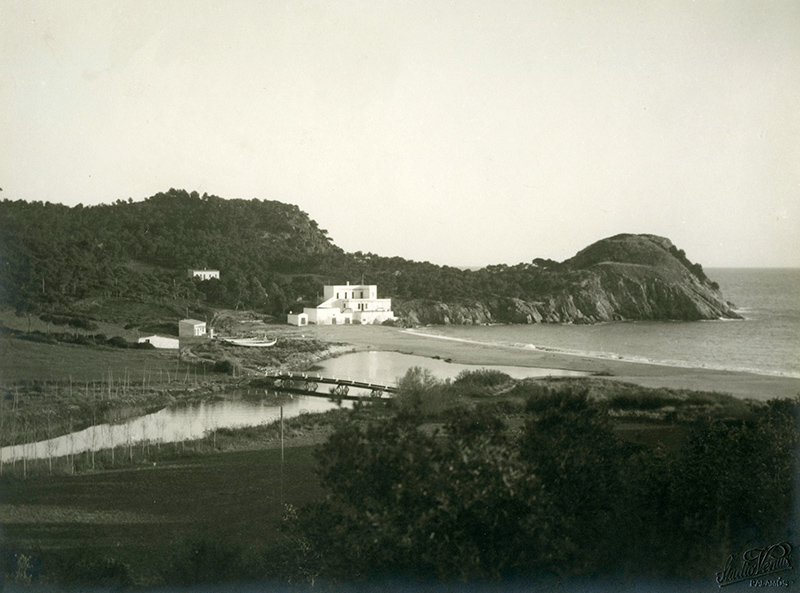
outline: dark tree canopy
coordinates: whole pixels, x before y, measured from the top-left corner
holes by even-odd
[[[326,501],[303,509],[293,521],[293,531],[307,549],[305,571],[333,580],[414,579],[441,581],[499,580],[559,575],[707,578],[721,568],[719,560],[753,542],[754,534],[772,544],[787,536],[792,509],[800,401],[772,401],[746,421],[699,420],[690,426],[683,445],[673,450],[621,441],[610,424],[607,406],[589,400],[586,391],[569,386],[534,392],[525,411],[522,431],[514,430],[490,406],[462,407],[431,417],[424,402],[464,388],[458,384],[437,384],[418,372],[401,383],[400,403],[385,414],[349,413],[319,453],[321,479],[329,494]]]

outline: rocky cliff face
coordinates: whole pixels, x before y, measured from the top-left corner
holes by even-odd
[[[407,325],[450,324],[525,323],[588,323],[623,320],[695,320],[739,317],[721,295],[716,284],[707,278],[699,265],[691,263],[668,239],[651,235],[620,235],[596,242],[542,276],[544,288],[534,301],[493,295],[477,301],[452,303],[416,300],[395,303],[395,311]]]

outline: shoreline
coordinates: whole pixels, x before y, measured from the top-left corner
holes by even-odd
[[[795,375],[784,373],[710,366],[695,366],[677,361],[647,359],[643,357],[639,359],[629,356],[608,354],[586,351],[572,351],[564,348],[520,343],[495,343],[430,333],[407,328],[400,331],[421,337],[462,342],[490,348],[504,348],[534,352],[549,353],[558,355],[584,357],[600,361],[638,363],[679,369],[702,370],[748,374],[769,377],[777,377],[800,380],[800,374]]]
[[[561,352],[536,348],[523,348],[505,345],[489,345],[485,343],[446,336],[436,336],[400,328],[367,325],[361,326],[343,325],[339,326],[308,326],[302,328],[302,333],[324,341],[349,344],[357,351],[379,350],[397,352],[431,358],[438,358],[462,364],[511,366],[579,371],[601,376],[606,379],[623,381],[647,387],[659,387],[728,393],[737,397],[762,400],[800,396],[800,378],[738,371],[685,367],[656,363],[594,357],[586,354]]]

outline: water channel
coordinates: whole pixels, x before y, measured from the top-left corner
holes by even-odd
[[[3,447],[0,451],[0,464],[23,459],[44,459],[140,443],[144,441],[168,443],[197,439],[221,428],[232,428],[265,425],[279,420],[282,406],[284,418],[296,417],[302,414],[325,412],[338,406],[326,397],[298,396],[291,397],[273,392],[260,394],[233,392],[224,400],[175,405],[119,424],[100,424],[66,435],[38,442]],[[410,368],[417,366],[426,368],[439,379],[455,378],[461,371],[485,368],[500,370],[517,379],[546,376],[580,376],[586,373],[551,369],[482,365],[478,366],[450,363],[442,360],[391,352],[357,352],[318,362],[310,371],[322,376],[392,385]],[[351,406],[352,402],[344,401],[342,406]]]

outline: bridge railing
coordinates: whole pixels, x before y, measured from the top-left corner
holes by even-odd
[[[318,374],[314,374],[286,371],[265,371],[265,377],[277,380],[298,380],[308,382],[342,385],[374,390],[380,390],[388,392],[397,392],[397,387],[386,385],[354,380],[350,378],[344,379],[332,377],[325,377]]]

